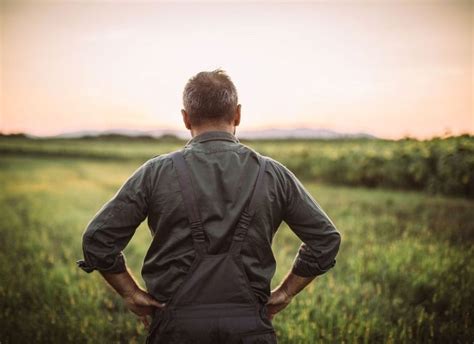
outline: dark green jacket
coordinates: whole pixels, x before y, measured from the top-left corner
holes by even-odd
[[[150,159],[140,166],[125,182],[117,192],[97,213],[88,224],[83,236],[83,246],[84,260],[79,260],[78,265],[87,272],[98,270],[113,272],[125,271],[125,258],[122,252],[132,237],[136,229],[146,218],[153,237],[144,260],[142,275],[149,293],[162,302],[166,302],[183,280],[195,254],[190,231],[175,170],[168,153]],[[257,205],[255,217],[251,223],[242,251],[243,262],[251,285],[260,300],[266,303],[270,294],[270,282],[275,272],[276,264],[271,247],[273,237],[283,220],[302,241],[293,263],[292,271],[299,276],[313,276],[322,274],[334,266],[341,239],[339,233],[331,220],[291,171],[274,159],[260,155],[267,160],[264,178],[265,192],[264,202]],[[189,140],[183,149],[186,162],[190,169],[203,224],[206,233],[209,253],[220,253],[228,250],[236,222],[250,195],[258,170],[257,152],[240,142],[233,134],[222,131],[211,131],[200,134]]]

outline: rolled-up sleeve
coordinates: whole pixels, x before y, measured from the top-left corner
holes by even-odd
[[[126,246],[133,236],[138,226],[144,221],[148,214],[149,194],[150,190],[149,179],[151,160],[149,160],[137,168],[134,172],[124,183],[110,200],[104,204],[87,225],[82,237],[82,247],[84,258],[76,261],[77,264],[80,268],[89,273],[96,270],[113,273],[119,273],[126,270],[125,257],[122,251]]]
[[[292,272],[298,276],[309,277],[320,275],[326,272],[334,266],[336,262],[335,258],[339,250],[341,240],[341,236],[333,222],[293,173],[285,167],[284,172],[285,177],[286,201],[285,210],[283,219],[295,234],[300,238],[302,242],[294,259],[292,268]]]

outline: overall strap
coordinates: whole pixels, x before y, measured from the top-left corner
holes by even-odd
[[[193,242],[196,252],[200,254],[203,254],[207,252],[205,242],[205,235],[201,219],[191,178],[188,167],[181,151],[176,151],[170,154],[177,173],[179,183],[184,204],[186,209],[187,215],[190,225]]]
[[[239,254],[244,240],[247,234],[249,226],[254,215],[256,211],[256,205],[258,197],[263,194],[263,178],[265,170],[266,160],[256,155],[259,162],[259,169],[256,181],[250,197],[240,217],[236,226],[233,238],[229,252]]]

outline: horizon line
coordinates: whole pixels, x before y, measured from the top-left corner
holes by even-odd
[[[343,136],[349,136],[365,135],[375,139],[396,141],[403,139],[415,139],[421,141],[430,140],[438,138],[445,138],[462,136],[466,135],[470,136],[474,136],[474,132],[468,130],[463,132],[455,133],[448,129],[443,133],[433,134],[428,137],[422,137],[414,135],[408,133],[395,138],[381,136],[365,131],[353,131],[349,132],[341,131],[324,127],[293,126],[289,127],[270,126],[266,127],[255,127],[236,131],[236,136],[239,137],[239,132],[250,133],[261,131],[295,130],[299,130],[303,129],[310,130],[329,131],[342,137],[312,137],[315,139],[334,139],[343,138]],[[146,134],[150,132],[161,131],[165,131],[188,133],[191,135],[188,129],[170,127],[149,129],[131,129],[123,127],[114,127],[106,129],[87,128],[67,131],[67,130],[52,134],[36,134],[26,131],[6,131],[0,130],[0,136],[4,136],[23,135],[32,138],[57,138],[63,135],[85,132],[97,132],[99,136],[103,133],[118,131],[133,131],[140,133]],[[288,137],[295,139],[312,139],[301,137]],[[122,133],[117,134],[133,138],[133,136]],[[256,139],[273,139],[269,137],[265,138],[253,138]],[[167,135],[164,133],[156,137]],[[85,133],[84,135],[79,137],[88,136]],[[282,139],[277,137],[274,139]]]

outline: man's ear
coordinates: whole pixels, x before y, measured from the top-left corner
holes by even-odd
[[[181,112],[183,120],[184,123],[186,128],[189,130],[191,130],[191,124],[190,122],[188,113],[183,109],[181,109]]]
[[[238,104],[237,106],[235,115],[234,120],[234,126],[238,126],[240,124],[241,118],[241,104]]]

